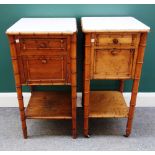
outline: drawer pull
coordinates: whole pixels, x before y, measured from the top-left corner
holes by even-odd
[[[114,49],[112,51],[111,49],[111,54],[114,55],[118,54],[120,52],[118,50]]]
[[[42,64],[46,64],[47,62],[47,60],[45,59],[43,59],[41,60]]]
[[[38,46],[41,48],[46,48],[46,44],[44,43],[42,43]]]
[[[113,39],[113,43],[116,44],[118,44],[118,39]]]

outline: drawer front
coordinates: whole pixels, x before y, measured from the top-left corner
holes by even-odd
[[[139,41],[137,40],[139,40],[139,36],[134,34],[135,35],[131,34],[120,34],[122,35],[118,34],[98,34],[97,36],[96,34],[95,45],[98,46],[107,46],[105,45],[110,46],[108,45],[113,46],[117,46],[115,47],[125,45],[133,46],[136,45],[134,46],[138,45]]]
[[[94,53],[94,58],[92,64],[93,73],[92,77],[95,79],[120,79],[125,78],[127,79],[132,77],[132,72],[134,71],[133,67],[133,63],[136,58],[133,56],[137,56],[135,54],[135,50],[125,49],[104,49],[100,50],[95,50]]]
[[[31,84],[31,83],[35,84],[44,83],[63,83],[67,82],[67,57],[65,56],[54,56],[50,57],[44,56],[23,56],[22,59],[24,71],[26,82],[27,84]]]
[[[65,38],[23,38],[21,39],[20,40],[20,49],[21,51],[32,50],[41,50],[39,51],[46,50],[55,50],[66,51],[67,45],[67,39]]]

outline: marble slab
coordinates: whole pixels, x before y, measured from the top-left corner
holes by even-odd
[[[22,18],[18,21],[8,29],[7,29],[6,33],[9,34],[48,34],[52,33],[57,34],[57,33],[72,34],[77,31],[76,19],[74,18]]]
[[[138,20],[132,17],[82,17],[81,21],[82,23],[82,28],[83,32],[132,32],[148,32],[150,31],[150,27],[149,27]]]

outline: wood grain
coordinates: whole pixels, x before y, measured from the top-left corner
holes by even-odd
[[[71,96],[70,92],[55,92],[57,91],[49,92],[37,92],[33,91],[28,105],[26,109],[26,118],[41,119],[72,119],[71,108]]]
[[[122,50],[124,49],[103,49],[101,50],[95,50],[94,53],[94,73],[93,78],[96,79],[121,79],[122,77],[127,79],[132,77],[133,61],[134,56],[135,52],[134,52],[129,49],[125,50],[127,49]]]
[[[118,91],[91,91],[90,94],[90,100],[89,113],[89,117],[92,118],[120,118],[127,117],[128,115],[128,108],[126,104],[124,99],[123,94]]]
[[[119,34],[109,34],[105,35],[107,34],[103,35],[105,34],[101,35],[103,34],[98,34],[96,37],[96,44],[97,46],[112,45],[121,46],[122,44],[129,45],[134,44],[133,40],[134,42],[134,39],[132,38],[132,34],[121,34],[123,35]]]

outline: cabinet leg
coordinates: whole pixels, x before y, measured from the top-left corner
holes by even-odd
[[[76,122],[76,99],[77,101],[76,94],[76,87],[72,87],[72,137],[75,139],[77,136]]]
[[[76,82],[76,34],[74,34],[71,39],[71,52],[72,50],[71,55],[71,90],[72,106],[72,137],[75,138],[76,138],[77,134],[76,123],[76,105],[77,107],[76,103],[77,101]]]
[[[9,36],[10,45],[11,53],[12,60],[14,73],[16,85],[17,96],[19,105],[19,108],[21,121],[23,133],[23,137],[26,138],[27,138],[27,134],[26,119],[25,115],[24,106],[22,92],[21,80],[20,79],[19,68],[17,60],[18,58],[17,59],[16,47],[14,43],[14,38],[15,40],[14,36]]]
[[[89,122],[88,118],[85,118],[84,121],[84,136],[88,138],[89,138],[89,134],[88,125],[88,120]]]
[[[88,94],[89,90],[88,91],[87,93],[86,89],[89,89],[89,82],[88,80],[86,81],[84,81],[84,88],[82,96],[83,96],[82,100],[83,102],[84,116],[84,131],[83,132],[85,137],[89,137],[89,133],[88,135],[89,131],[88,130],[89,128],[89,116],[88,118],[89,114],[89,109],[88,111],[89,107],[89,92]],[[87,86],[86,84],[87,82]]]
[[[73,139],[76,139],[77,137],[77,133],[76,129],[72,129],[72,135]]]
[[[34,90],[34,86],[29,86],[31,94]]]
[[[77,136],[76,122],[76,98],[72,98],[72,136],[74,140]]]
[[[119,90],[122,94],[123,93],[124,87],[124,80],[120,80],[120,83]]]
[[[130,103],[129,111],[127,123],[126,132],[125,138],[126,137],[130,136],[132,128],[133,119],[135,110],[136,101],[138,89],[139,84],[139,80],[137,79],[135,79],[133,83],[132,91]]]
[[[84,93],[84,135],[85,137],[89,137],[89,103],[88,105],[89,101],[89,93]]]
[[[24,139],[27,139],[27,126],[26,128],[22,128],[23,134]],[[23,121],[22,124],[22,126],[26,126],[26,121]]]
[[[24,104],[23,99],[22,90],[21,86],[17,87],[16,86],[18,101],[19,105],[20,115],[22,126],[23,136],[26,140],[27,136],[27,132],[26,119],[24,108]]]
[[[83,94],[84,108],[84,135],[85,137],[89,137],[89,104],[90,98],[89,100],[90,96],[90,80],[88,79],[89,80],[86,79],[84,83],[84,90]]]
[[[93,52],[91,45],[91,34],[86,34],[85,39],[85,48],[84,63],[84,70],[83,74],[84,80],[83,85],[84,83],[83,88],[83,92],[84,108],[84,135],[85,137],[89,137],[89,104],[90,98],[89,100],[90,94],[90,83],[91,67],[91,49]]]
[[[81,100],[82,104],[82,107],[84,107],[84,97],[82,93],[82,102]]]
[[[132,93],[130,102],[130,106],[129,111],[127,124],[126,131],[126,137],[127,137],[131,134],[132,126],[133,119],[134,115],[135,108],[137,95],[138,92],[139,82],[141,74],[142,66],[144,57],[144,53],[146,45],[147,33],[142,33],[141,36],[139,46],[137,60],[136,64],[135,75],[132,89]]]

